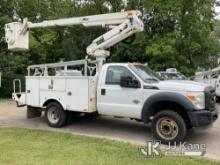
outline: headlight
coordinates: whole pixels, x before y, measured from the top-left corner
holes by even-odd
[[[187,94],[187,98],[193,103],[196,108],[196,109],[200,110],[198,109],[205,109],[205,97],[203,92],[190,92],[188,93]]]

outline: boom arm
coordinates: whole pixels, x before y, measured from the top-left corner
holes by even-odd
[[[111,30],[94,40],[91,45],[87,46],[87,51],[88,55],[95,56],[99,62],[101,59],[101,64],[110,53],[105,50],[111,47],[123,40],[127,38],[135,33],[143,31],[144,29],[143,23],[141,19],[140,20],[141,12],[139,11],[129,11],[125,12],[96,15],[83,17],[78,17],[63,19],[44,21],[39,23],[35,23],[29,22],[25,18],[23,23],[17,22],[10,23],[5,25],[6,37],[6,41],[8,44],[8,49],[14,51],[18,51],[25,50],[29,48],[29,34],[28,29],[41,28],[60,26],[82,25],[86,27],[98,26],[107,27],[111,28]]]
[[[209,70],[201,72],[196,72],[195,76],[196,78],[199,77],[197,78],[207,76],[212,77],[210,76],[216,74],[216,75],[220,73],[220,67],[216,67],[216,68]]]

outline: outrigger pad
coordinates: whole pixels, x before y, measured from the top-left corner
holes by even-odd
[[[27,118],[29,119],[39,117],[41,117],[41,110],[38,108],[36,108],[28,106],[27,109]]]

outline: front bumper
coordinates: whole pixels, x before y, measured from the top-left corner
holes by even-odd
[[[218,116],[218,110],[216,109],[213,111],[204,110],[194,111],[188,112],[188,114],[191,124],[192,127],[198,127],[207,126],[213,123],[217,120]]]

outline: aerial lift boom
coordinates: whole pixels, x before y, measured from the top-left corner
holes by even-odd
[[[220,72],[220,67],[215,67],[217,68],[214,68],[210,70],[201,72],[197,72],[195,75],[195,78],[199,77],[197,78],[201,77],[199,78],[204,77],[208,77],[206,78],[210,77],[211,79],[211,76],[216,74],[217,76]]]
[[[127,38],[135,33],[140,32],[144,30],[144,26],[142,20],[140,19],[141,15],[141,11],[128,11],[124,12],[105,14],[81,17],[77,17],[62,19],[53,20],[45,21],[38,23],[34,23],[30,22],[26,19],[24,19],[23,23],[17,22],[13,22],[5,25],[6,37],[6,41],[8,44],[8,49],[14,51],[20,51],[25,50],[29,48],[29,29],[39,28],[43,28],[61,26],[65,26],[82,25],[85,27],[101,26],[110,28],[111,30],[99,37],[94,40],[91,45],[87,46],[87,54],[95,57],[98,65],[98,71],[100,70],[106,58],[110,55],[110,51],[105,50],[111,47],[123,40]]]

